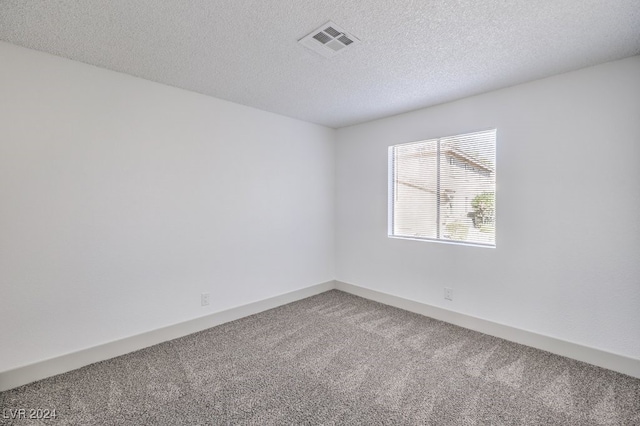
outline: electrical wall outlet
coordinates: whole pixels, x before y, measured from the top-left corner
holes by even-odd
[[[453,289],[449,288],[444,288],[444,299],[452,301],[453,299]]]
[[[210,294],[208,293],[202,293],[201,296],[201,306],[208,306],[210,303]]]

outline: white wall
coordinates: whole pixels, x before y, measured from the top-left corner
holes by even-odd
[[[21,48],[0,42],[0,340],[0,372],[333,279],[338,280],[640,359],[640,71],[640,56],[337,131],[333,130]],[[387,147],[393,144],[489,128],[498,127],[498,188],[497,249],[492,249],[387,239]],[[454,302],[443,301],[443,286],[454,287]],[[201,292],[211,292],[211,307],[200,308]]]
[[[0,371],[6,370],[319,283],[333,279],[334,130],[318,126],[6,44],[0,43],[0,276]],[[200,306],[200,292],[211,293],[211,305],[205,309]]]
[[[633,57],[438,106],[338,130],[336,153],[336,273],[338,280],[619,354],[640,359],[640,57]],[[497,249],[393,239],[387,238],[387,147],[394,144],[497,127]],[[443,300],[443,287],[454,288],[454,302]]]

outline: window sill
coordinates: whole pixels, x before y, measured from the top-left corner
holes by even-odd
[[[412,237],[406,236],[388,235],[388,239],[389,238],[404,240],[408,240],[424,242],[432,242],[445,244],[452,245],[464,246],[486,248],[493,249],[497,248],[495,244],[486,244],[480,243],[451,240],[438,239],[432,238]]]

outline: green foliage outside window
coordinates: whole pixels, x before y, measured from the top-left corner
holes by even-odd
[[[474,225],[477,227],[481,227],[482,225],[494,222],[495,214],[495,193],[491,192],[485,192],[474,197],[471,204],[473,209],[474,221]]]
[[[450,223],[446,224],[446,229],[447,235],[446,233],[445,237],[453,240],[465,241],[468,235],[469,226],[464,224],[459,221],[457,221]]]

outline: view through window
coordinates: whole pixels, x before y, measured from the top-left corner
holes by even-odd
[[[495,247],[496,129],[391,146],[389,152],[390,199],[389,236],[419,239],[453,241]]]

